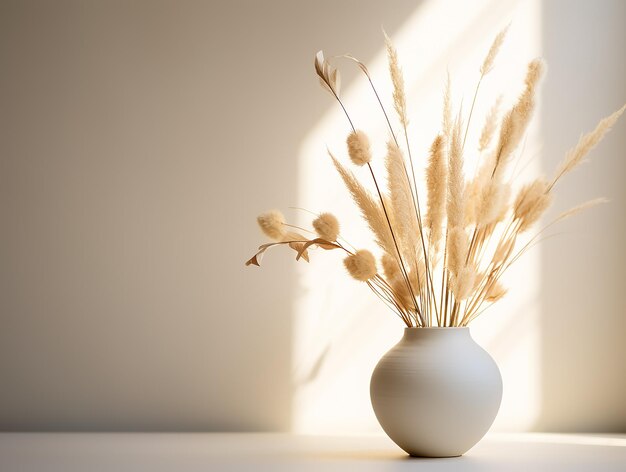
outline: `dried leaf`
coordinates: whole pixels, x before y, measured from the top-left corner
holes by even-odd
[[[326,250],[339,249],[342,247],[337,244],[321,238],[315,238],[317,239],[310,240],[303,244],[302,244],[297,256],[295,260],[299,260],[301,256],[304,258],[307,250],[310,246],[315,245]]]
[[[329,64],[324,57],[323,51],[320,50],[316,53],[314,63],[316,72],[323,87],[333,95],[339,95],[340,83],[340,77],[338,71]]]

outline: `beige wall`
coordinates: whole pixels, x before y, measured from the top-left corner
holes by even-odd
[[[0,429],[288,429],[291,413],[291,308],[295,283],[291,255],[277,253],[260,272],[242,266],[262,239],[253,220],[263,209],[297,203],[296,154],[302,138],[330,104],[316,83],[311,60],[317,49],[329,46],[367,58],[380,46],[380,23],[392,31],[417,4],[404,0],[387,9],[377,1],[256,2],[100,1],[0,2],[0,404]]]
[[[319,48],[352,53],[367,60],[380,50],[380,23],[393,33],[421,2],[394,0],[392,8],[376,1],[156,2],[77,2],[0,2],[0,429],[245,430],[287,429],[291,426],[292,380],[292,307],[299,290],[291,255],[275,252],[261,271],[243,268],[243,262],[262,239],[254,225],[254,216],[269,207],[286,207],[298,201],[297,154],[303,140],[331,104],[320,90],[312,71],[312,54]],[[626,321],[622,269],[626,264],[626,193],[621,183],[625,174],[626,129],[623,122],[593,155],[593,161],[562,186],[560,200],[569,205],[601,194],[613,199],[611,204],[567,224],[566,234],[546,242],[542,251],[541,414],[537,428],[559,430],[626,430],[626,380],[624,374]],[[544,52],[550,66],[541,116],[547,171],[582,132],[626,100],[624,54],[626,14],[621,0],[592,2],[559,0],[542,3]]]
[[[626,177],[626,121],[625,117],[590,156],[590,163],[564,181],[558,192],[559,202],[581,202],[597,196],[606,196],[611,202],[564,224],[559,230],[563,233],[545,242],[542,263],[542,376],[542,412],[536,428],[551,430],[626,431],[626,299],[624,295],[624,270],[626,264],[626,189],[623,182]],[[577,140],[581,132],[592,129],[598,120],[626,103],[626,3],[619,0],[595,2],[577,0],[569,2],[544,2],[543,37],[545,55],[550,65],[549,76],[544,88],[542,120],[546,169],[553,170],[565,150]]]

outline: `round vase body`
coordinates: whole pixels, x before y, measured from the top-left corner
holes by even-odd
[[[499,370],[492,357],[472,339],[468,327],[456,328],[406,328],[402,339],[378,363],[372,375],[370,390],[372,405],[379,423],[390,438],[411,456],[437,457],[448,457],[462,455],[477,443],[486,433],[495,419],[502,398],[502,382]]]

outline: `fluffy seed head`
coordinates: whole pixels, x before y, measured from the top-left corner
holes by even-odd
[[[328,241],[336,241],[339,234],[339,223],[336,217],[329,213],[322,213],[313,221],[312,225],[316,232],[319,237]]]
[[[281,240],[285,234],[285,226],[284,228],[285,221],[284,217],[280,211],[276,210],[272,210],[257,217],[257,221],[259,226],[265,235],[275,240]]]
[[[366,134],[363,131],[357,130],[350,133],[347,139],[348,152],[350,158],[355,165],[362,166],[370,162],[372,158],[371,153],[369,140]]]
[[[344,264],[350,275],[355,279],[361,281],[367,281],[372,278],[377,274],[376,263],[374,256],[369,250],[359,250],[354,254],[349,256],[344,259]]]

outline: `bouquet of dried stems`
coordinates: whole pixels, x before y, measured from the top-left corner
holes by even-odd
[[[329,151],[331,160],[370,229],[382,255],[379,260],[367,249],[355,250],[340,234],[339,221],[330,213],[319,214],[312,222],[315,237],[307,238],[302,234],[310,231],[287,223],[279,211],[271,211],[258,217],[258,225],[273,242],[262,245],[246,265],[259,265],[262,254],[272,246],[287,245],[296,252],[296,259],[309,261],[309,249],[338,250],[345,253],[344,266],[353,278],[364,283],[410,327],[464,327],[505,295],[507,290],[501,283],[502,276],[519,257],[535,244],[546,229],[555,223],[604,201],[600,198],[581,204],[563,213],[542,229],[530,235],[531,230],[551,203],[555,188],[561,179],[580,165],[589,152],[615,124],[626,106],[600,121],[594,130],[582,136],[576,145],[568,151],[551,178],[539,177],[523,185],[513,194],[509,167],[525,134],[535,107],[537,88],[546,67],[541,59],[530,60],[521,93],[511,108],[501,114],[499,101],[488,111],[477,145],[480,163],[473,175],[464,175],[464,149],[474,107],[482,79],[490,73],[506,34],[505,28],[495,38],[478,72],[478,81],[466,124],[460,111],[453,117],[449,78],[444,93],[442,129],[432,142],[425,168],[426,198],[425,202],[417,186],[409,136],[404,81],[396,51],[389,37],[385,35],[390,74],[393,86],[393,105],[399,121],[400,133],[395,130],[365,64],[348,54],[343,57],[355,62],[366,77],[385,117],[390,133],[385,160],[387,187],[383,188],[371,165],[372,155],[367,134],[356,128],[340,96],[339,72],[325,59],[321,50],[315,57],[315,69],[321,84],[340,105],[351,127],[347,140],[347,153],[354,166],[365,167],[376,192],[371,192]]]

